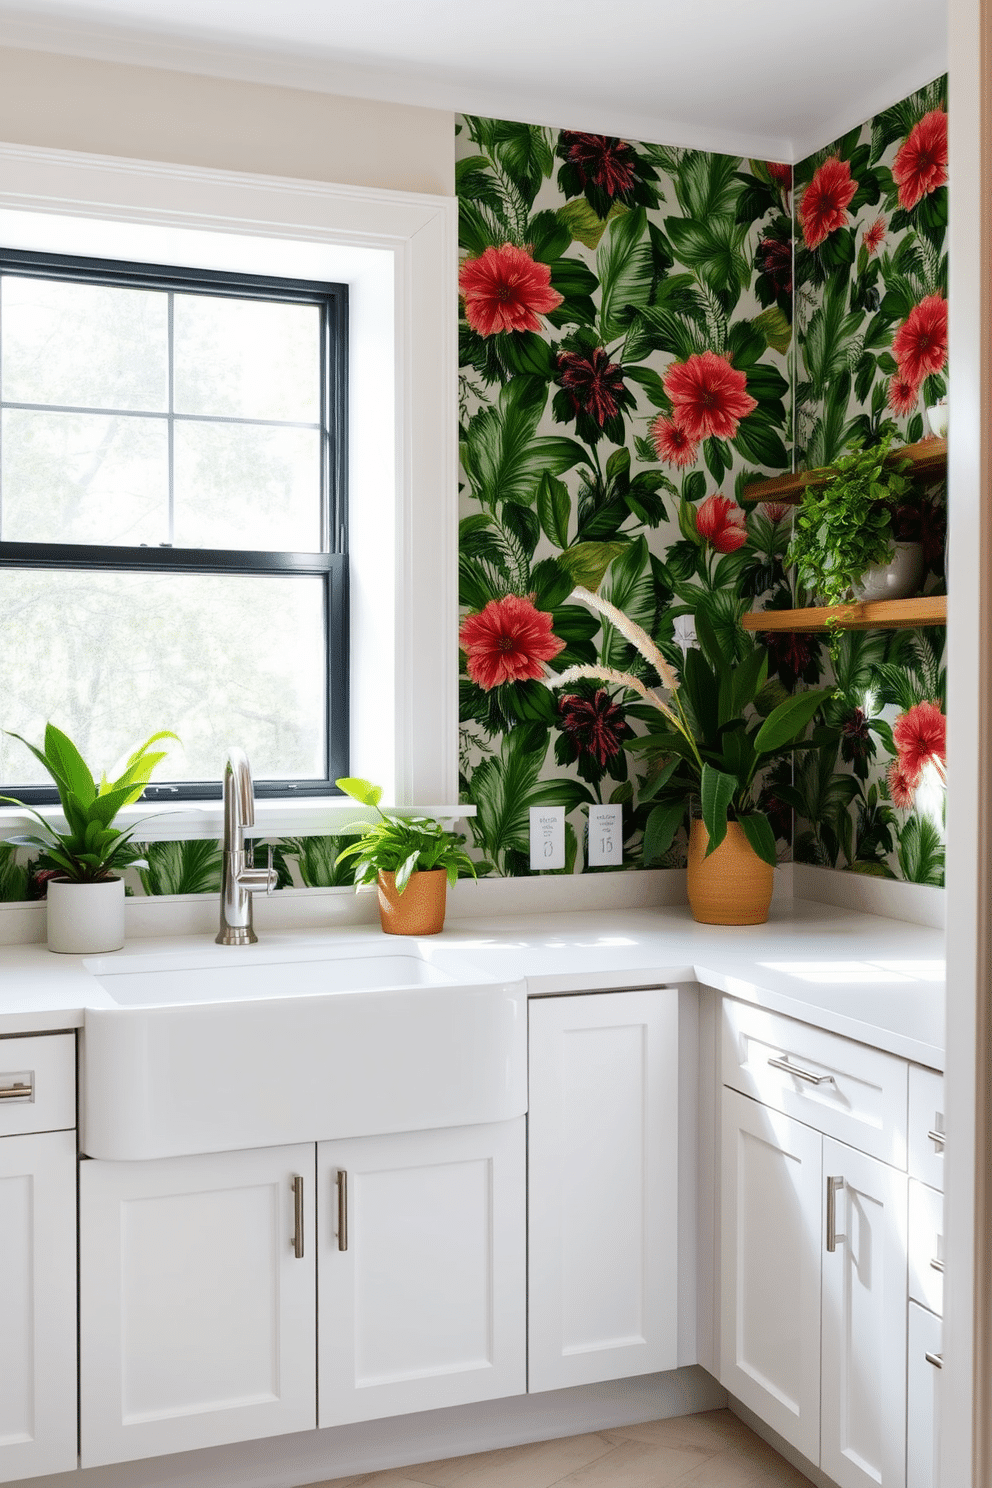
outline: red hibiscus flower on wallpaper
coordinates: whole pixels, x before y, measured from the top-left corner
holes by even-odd
[[[746,543],[748,538],[745,513],[734,501],[719,494],[714,494],[707,497],[700,505],[696,512],[696,529],[700,536],[718,552],[726,554],[736,551]]]
[[[758,406],[757,401],[746,392],[746,375],[733,368],[729,360],[708,349],[700,354],[693,354],[683,363],[674,363],[663,378],[664,389],[672,404],[674,422],[690,440],[697,442],[711,435],[724,439],[734,439],[739,422]]]
[[[927,766],[933,764],[941,778],[946,780],[946,718],[936,702],[924,701],[912,707],[898,717],[893,727],[893,737],[898,753],[898,764],[913,789],[918,785]]]
[[[464,259],[459,274],[459,289],[464,299],[466,320],[483,337],[506,331],[539,331],[541,326],[538,316],[548,314],[563,304],[563,296],[550,286],[550,267],[536,261],[527,249],[506,242],[498,247],[489,246],[480,257]]]
[[[887,400],[888,407],[897,415],[904,416],[911,414],[915,409],[919,396],[920,384],[911,382],[902,377],[898,371],[890,378]]]
[[[692,465],[697,461],[699,442],[690,438],[686,432],[678,423],[660,413],[649,425],[649,434],[659,459],[678,468],[684,468]]]
[[[544,674],[544,663],[559,655],[566,643],[552,633],[552,614],[537,610],[532,597],[508,595],[501,599],[489,601],[481,612],[467,616],[459,632],[460,646],[466,651],[468,676],[486,691],[504,683],[540,679]]]
[[[886,235],[887,225],[884,217],[880,216],[865,230],[863,241],[864,246],[869,257],[877,252]]]
[[[804,191],[799,212],[804,240],[808,248],[814,249],[820,246],[832,232],[846,225],[848,221],[848,208],[857,191],[857,182],[851,178],[850,163],[831,156],[818,169]]]
[[[899,188],[898,198],[900,206],[909,212],[927,195],[947,182],[948,147],[947,114],[943,109],[936,109],[925,114],[914,127],[896,155],[892,170],[893,178]]]
[[[926,377],[941,372],[947,361],[948,308],[946,300],[938,293],[926,297],[915,307],[896,331],[892,344],[892,353],[898,365],[898,377],[904,382],[919,388]]]

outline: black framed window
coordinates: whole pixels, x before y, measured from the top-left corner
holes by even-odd
[[[339,285],[0,250],[0,726],[39,741],[47,720],[59,724],[94,767],[110,767],[154,731],[170,728],[183,739],[146,793],[149,798],[216,797],[228,743],[247,749],[259,795],[324,794],[348,771],[347,504],[347,288]],[[0,735],[0,791],[36,801],[54,798],[44,773],[24,746]]]

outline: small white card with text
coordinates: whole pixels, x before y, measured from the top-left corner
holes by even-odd
[[[564,809],[560,807],[530,807],[530,866],[532,870],[559,870],[565,867]]]
[[[590,804],[588,815],[588,867],[623,865],[622,804]]]

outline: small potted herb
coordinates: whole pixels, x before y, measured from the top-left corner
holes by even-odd
[[[847,601],[904,598],[916,588],[923,574],[922,548],[919,542],[903,540],[913,531],[913,507],[911,481],[903,472],[912,463],[907,459],[889,460],[893,436],[890,432],[877,445],[865,449],[856,444],[828,470],[804,488],[786,561],[795,565],[798,586],[828,605],[838,605]]]
[[[341,835],[357,835],[359,839],[342,850],[335,862],[355,859],[354,878],[356,888],[366,884],[377,884],[381,924],[385,933],[427,935],[440,932],[444,924],[447,884],[454,885],[461,873],[476,877],[476,868],[463,846],[464,838],[445,830],[437,820],[422,816],[401,816],[378,809],[383,789],[360,778],[338,778],[336,785],[356,801],[375,810],[378,820],[354,822],[340,829]]]
[[[43,834],[11,838],[12,843],[39,849],[38,867],[51,875],[47,884],[48,949],[59,952],[96,953],[120,949],[124,942],[124,883],[119,874],[126,866],[145,864],[131,840],[135,826],[122,831],[112,825],[120,809],[139,799],[156,765],[167,756],[165,751],[150,752],[153,743],[178,736],[165,730],[153,735],[129,757],[122,774],[112,782],[102,774],[98,784],[73,742],[51,722],[46,726],[43,750],[11,731],[4,731],[24,744],[47,770],[57,788],[68,830],[60,834],[35,809],[12,797],[0,796],[0,800],[22,807],[37,821]]]

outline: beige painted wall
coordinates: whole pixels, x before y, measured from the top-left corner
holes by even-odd
[[[0,47],[0,141],[191,165],[447,195],[454,194],[454,126],[451,112],[335,96],[311,91],[226,80],[185,73]]]

